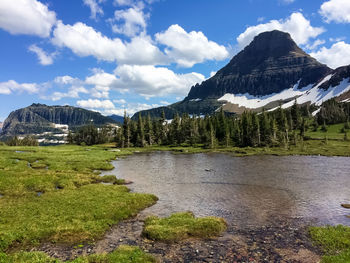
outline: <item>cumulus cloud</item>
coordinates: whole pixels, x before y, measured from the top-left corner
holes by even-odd
[[[83,23],[79,22],[73,25],[65,25],[60,21],[59,21],[53,33],[54,36],[51,42],[60,47],[66,47],[72,50],[72,52],[82,57],[89,56],[95,56],[98,60],[111,61],[109,62],[116,61],[121,64],[151,65],[160,64],[164,64],[166,59],[163,53],[154,45],[149,37],[136,37],[131,40],[131,42],[124,43],[121,39],[117,38],[111,39],[98,32],[93,28],[88,26]]]
[[[324,2],[321,6],[319,12],[327,23],[329,23],[333,21],[337,23],[350,23],[350,1],[346,0],[329,0],[331,1]]]
[[[26,92],[30,94],[37,93],[39,92],[39,85],[35,83],[24,83],[20,84],[13,80],[10,80],[6,82],[0,82],[0,94],[9,95],[13,93],[14,92],[23,93],[21,92]]]
[[[310,50],[314,50],[321,45],[325,44],[325,40],[322,40],[318,39],[316,40],[312,43],[306,45],[306,48]]]
[[[17,34],[36,35],[42,37],[49,37],[50,35],[51,29],[56,22],[56,16],[55,12],[49,10],[47,6],[36,0],[0,0],[0,28],[5,30],[12,34]]]
[[[135,36],[141,32],[145,32],[145,29],[147,25],[146,20],[149,16],[149,15],[144,13],[141,9],[133,7],[126,10],[116,10],[114,16],[115,14],[115,18],[111,21],[113,22],[118,21],[122,21],[122,24],[113,24],[112,27],[113,32],[126,35],[126,36],[131,37]]]
[[[138,103],[129,103],[125,105],[124,104],[122,108],[106,109],[100,112],[105,115],[110,115],[115,114],[121,116],[125,115],[124,114],[124,111],[126,111],[127,115],[131,116],[137,112],[144,110],[146,110],[163,106],[165,105],[158,104],[154,104]]]
[[[71,86],[67,92],[55,92],[48,98],[51,99],[53,101],[57,101],[62,99],[63,98],[78,98],[81,96],[78,94],[82,93],[87,94],[90,92],[87,89],[82,86]]]
[[[71,76],[66,75],[64,76],[59,76],[54,79],[54,82],[58,84],[62,84],[64,85],[69,84],[73,84],[75,82],[79,81],[79,79],[71,77]]]
[[[332,45],[330,48],[323,47],[319,50],[316,52],[309,54],[314,57],[321,62],[326,64],[330,67],[332,68],[336,68],[342,66],[349,65],[350,63],[350,44],[348,44],[343,41],[342,41]]]
[[[54,59],[56,55],[56,53],[55,52],[50,54],[45,52],[43,49],[34,44],[27,49],[31,52],[37,55],[39,62],[42,65],[49,65],[53,64]]]
[[[110,87],[102,86],[95,86],[91,91],[91,96],[97,98],[104,98],[108,99],[109,97],[109,95]]]
[[[91,109],[114,109],[115,107],[112,101],[108,100],[107,100],[89,99],[87,100],[81,100],[77,101],[77,105],[84,108]]]
[[[117,81],[117,79],[115,75],[107,73],[102,71],[95,74],[86,78],[85,83],[91,85],[101,86],[108,87],[112,85]]]
[[[115,85],[115,89],[125,89],[132,90],[139,95],[146,97],[152,97],[173,94],[183,96],[187,94],[191,86],[197,83],[204,81],[206,79],[203,75],[196,73],[180,74],[176,74],[168,68],[162,67],[129,65],[123,65],[117,67],[114,73],[119,77]]]
[[[91,16],[90,17],[95,20],[97,19],[97,15],[103,15],[104,13],[102,9],[99,5],[102,1],[100,0],[98,0],[98,2],[95,0],[83,0],[84,5],[88,6],[89,7],[91,12]]]
[[[249,27],[243,33],[238,36],[237,40],[240,48],[244,48],[246,46],[259,34],[266,31],[278,30],[290,33],[293,39],[297,44],[302,45],[308,44],[309,40],[318,36],[326,30],[321,27],[315,27],[311,26],[310,21],[305,18],[299,11],[295,13],[291,14],[291,16],[284,20],[272,20],[267,23]]]
[[[223,60],[229,57],[229,53],[225,47],[214,42],[209,40],[202,32],[193,31],[189,33],[184,30],[183,28],[178,25],[171,25],[165,32],[157,33],[155,36],[157,41],[162,44],[167,46],[165,51],[168,56],[172,59],[179,65],[185,67],[192,67],[194,64],[203,62],[207,60]]]

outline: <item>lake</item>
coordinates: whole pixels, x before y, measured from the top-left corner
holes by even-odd
[[[145,210],[143,214],[155,214],[161,216],[166,216],[174,212],[185,211],[192,211],[197,216],[217,216],[225,218],[230,226],[243,228],[248,227],[272,225],[281,220],[301,220],[308,223],[319,224],[341,224],[350,225],[350,219],[345,216],[350,212],[339,205],[343,203],[350,203],[350,158],[344,157],[298,156],[264,156],[234,157],[227,154],[174,154],[170,152],[156,152],[135,154],[113,162],[115,169],[102,174],[112,174],[120,178],[135,182],[128,186],[132,191],[151,193],[159,197],[157,204]]]

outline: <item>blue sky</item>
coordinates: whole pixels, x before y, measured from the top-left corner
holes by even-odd
[[[4,120],[11,111],[34,103],[42,103],[50,105],[71,105],[98,111],[106,115],[113,114],[123,114],[124,109],[131,115],[136,111],[169,104],[184,98],[193,84],[203,81],[222,67],[260,32],[276,29],[289,32],[293,38],[304,50],[332,68],[350,64],[350,0],[222,0],[218,1],[208,0],[52,0],[0,0],[0,121]]]

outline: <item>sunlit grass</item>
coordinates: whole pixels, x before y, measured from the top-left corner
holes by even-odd
[[[145,220],[145,224],[143,232],[144,236],[150,239],[161,241],[167,241],[167,242],[183,240],[190,237],[199,238],[207,238],[214,237],[219,235],[226,230],[226,222],[221,218],[213,217],[195,218],[191,212],[185,212],[181,213],[176,213],[166,218],[161,218],[154,216],[149,217]]]

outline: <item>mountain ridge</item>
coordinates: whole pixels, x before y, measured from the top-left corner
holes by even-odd
[[[100,113],[80,108],[69,106],[48,106],[44,104],[37,104],[35,103],[27,107],[16,110],[10,113],[6,120],[4,121],[1,135],[6,136],[51,132],[59,131],[59,125],[67,125],[70,127],[76,127],[87,124],[92,122],[96,125],[104,125],[110,123],[116,123],[114,120],[100,114]]]
[[[317,61],[301,49],[297,45],[292,39],[289,33],[273,30],[275,31],[264,32],[256,36],[252,42],[230,60],[228,64],[218,71],[215,75],[201,83],[192,86],[188,94],[184,100],[165,107],[147,110],[140,112],[142,116],[150,114],[153,117],[159,117],[162,110],[165,110],[166,118],[171,119],[175,113],[186,113],[199,115],[210,114],[214,112],[224,105],[224,111],[235,113],[240,113],[246,110],[252,109],[257,111],[268,105],[265,109],[272,109],[280,104],[287,104],[305,93],[305,89],[310,89],[321,83],[320,88],[328,90],[343,80],[350,77],[350,71],[346,66],[333,70],[327,66]],[[261,97],[272,97],[279,94],[283,94],[275,101],[268,101],[267,105],[250,106],[250,102],[259,101]],[[232,95],[233,100],[224,100],[228,95]],[[333,75],[330,79],[320,83],[329,75]],[[245,101],[244,106],[240,105],[241,100]],[[137,113],[132,117],[136,119],[139,113]],[[345,87],[344,92],[347,92]]]

